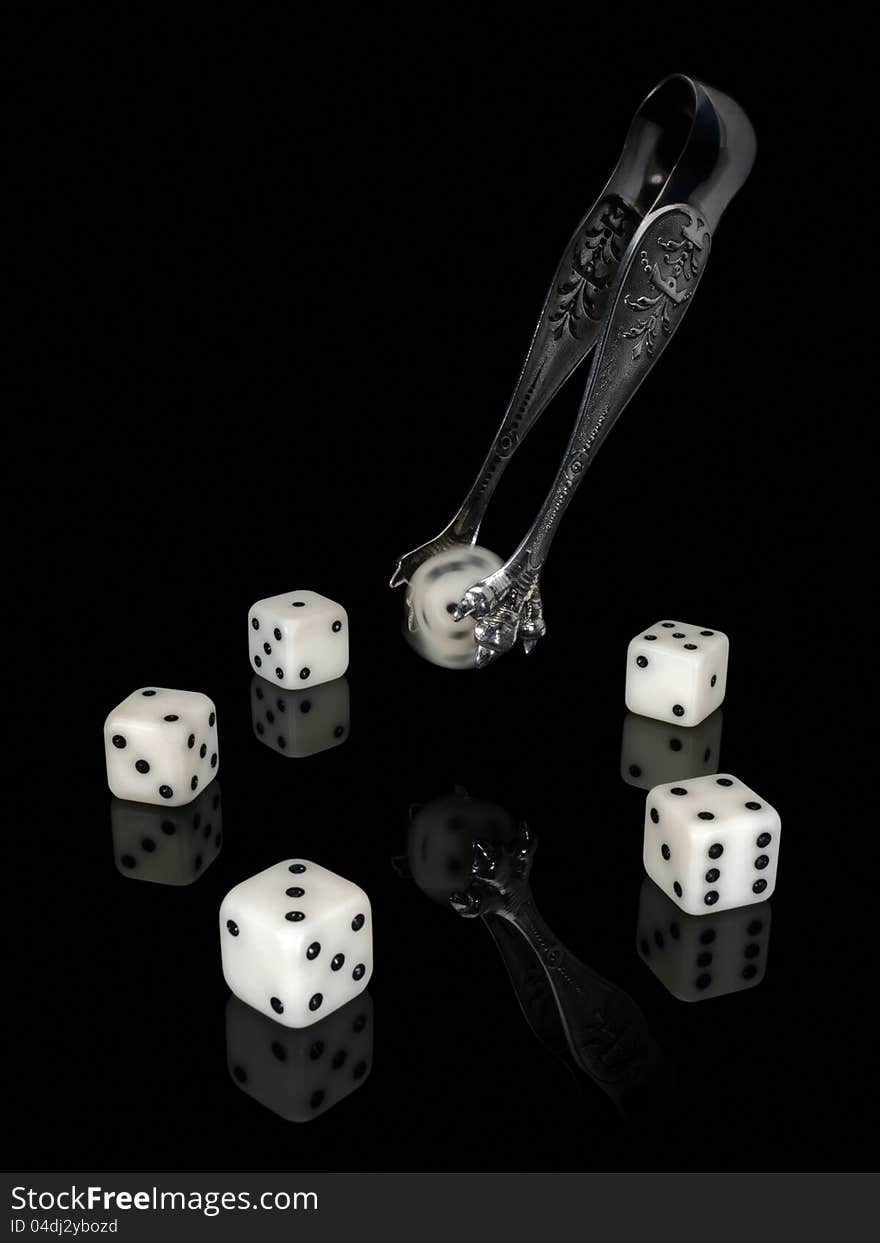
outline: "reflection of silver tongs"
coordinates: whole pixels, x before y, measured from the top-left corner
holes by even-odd
[[[528,651],[545,632],[539,580],[556,528],[578,484],[615,421],[661,353],[684,315],[705,269],[712,236],[725,209],[748,175],[754,159],[755,137],[748,119],[732,98],[685,75],[671,75],[647,96],[634,117],[619,162],[599,199],[579,224],[553,279],[520,376],[501,425],[478,476],[456,516],[438,537],[400,558],[390,585],[406,583],[424,560],[450,546],[475,543],[487,505],[510,458],[557,391],[596,346],[574,431],[554,484],[525,538],[503,566],[463,594],[456,616],[476,618],[476,665],[481,668],[512,647],[520,634]]]
[[[396,871],[412,878],[427,895],[450,906],[465,917],[481,917],[499,950],[525,1018],[538,1039],[569,1066],[587,1075],[629,1119],[645,1116],[662,1104],[670,1071],[638,1007],[628,995],[575,957],[559,940],[539,913],[528,882],[537,843],[524,823],[517,825],[505,810],[469,798],[464,790],[425,806],[412,809],[407,854],[394,860]]]

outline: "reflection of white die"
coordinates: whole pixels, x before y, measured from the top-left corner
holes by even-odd
[[[695,726],[722,704],[726,687],[729,645],[727,636],[719,631],[682,623],[663,621],[636,636],[628,645],[625,698],[627,707],[632,713],[686,726]]]
[[[369,994],[364,993],[308,1029],[297,1030],[286,1028],[232,996],[227,1004],[226,1017],[227,1058],[230,1075],[237,1086],[267,1108],[288,1121],[305,1122],[326,1112],[362,1085],[370,1074],[373,1052],[373,1005]]]
[[[213,782],[199,797],[184,807],[162,807],[113,799],[111,803],[111,820],[115,861],[120,872],[130,878],[170,885],[189,885],[200,877],[219,854],[222,842],[221,794],[219,782]]]
[[[675,726],[627,712],[624,721],[621,749],[621,776],[626,783],[648,791],[657,785],[690,777],[716,773],[720,766],[720,746],[723,714],[720,709],[698,725],[690,728]]]
[[[249,654],[253,669],[264,678],[286,689],[308,687],[340,678],[348,667],[349,654],[348,621],[346,610],[336,602],[315,592],[298,590],[257,601],[249,610],[248,621]]]
[[[775,809],[731,774],[686,779],[651,789],[646,800],[643,859],[646,872],[681,909],[696,916],[712,909],[724,910],[768,900],[774,890],[777,870],[781,821]]]
[[[308,860],[287,860],[263,871],[234,887],[224,898],[219,912],[223,974],[232,992],[249,1005],[289,1027],[307,1027],[363,992],[369,982],[373,965],[371,909],[368,897],[360,887]]]
[[[302,758],[338,746],[348,738],[350,727],[349,686],[344,677],[303,690],[292,691],[268,685],[262,677],[256,675],[251,682],[252,725],[257,738],[271,748],[285,755]]]
[[[188,805],[207,786],[217,773],[219,762],[216,710],[213,701],[203,693],[152,687],[134,691],[108,715],[104,727],[108,782],[111,790],[119,799],[170,806]]]
[[[702,916],[686,915],[649,879],[645,878],[641,891],[638,920],[637,945],[640,957],[672,995],[684,1001],[698,1001],[755,987],[764,978],[769,943],[771,908],[768,902]]]

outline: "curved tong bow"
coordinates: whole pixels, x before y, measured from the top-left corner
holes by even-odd
[[[458,604],[455,617],[475,617],[476,667],[483,667],[514,646],[520,636],[528,652],[545,632],[539,580],[555,531],[584,474],[620,413],[664,350],[690,304],[705,267],[713,234],[724,210],[748,176],[755,154],[755,137],[747,117],[732,98],[685,75],[671,75],[646,97],[633,119],[619,162],[599,199],[577,227],[553,279],[514,393],[482,468],[456,516],[439,536],[400,558],[390,586],[404,584],[425,559],[451,546],[475,543],[488,503],[509,460],[556,392],[596,347],[572,437],[553,485],[534,522],[514,553],[496,572],[470,588]]]

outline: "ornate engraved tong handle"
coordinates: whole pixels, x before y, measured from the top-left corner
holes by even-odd
[[[506,466],[547,405],[596,344],[609,295],[622,258],[641,216],[615,193],[602,198],[581,221],[566,248],[547,295],[521,373],[503,419],[478,474],[457,514],[442,534],[401,558],[391,579],[391,587],[405,583],[423,561],[455,543],[475,543],[485,511]]]
[[[671,206],[649,216],[633,240],[630,255],[615,292],[614,303],[592,367],[578,417],[562,467],[538,518],[518,551],[527,551],[531,566],[542,567],[560,519],[585,472],[615,422],[665,348],[689,306],[708,257],[710,241],[708,229],[697,212],[685,206]]]
[[[680,204],[666,207],[646,217],[631,242],[611,296],[608,317],[594,357],[575,428],[553,486],[529,532],[509,560],[499,570],[470,589],[460,603],[456,615],[476,617],[477,667],[487,664],[514,646],[521,629],[531,641],[535,633],[534,600],[538,596],[540,575],[558,525],[586,471],[615,422],[669,342],[691,301],[708,259],[711,238],[702,215],[692,207]]]
[[[614,194],[602,200],[578,226],[557,269],[541,313],[522,372],[502,422],[476,480],[454,521],[457,528],[475,537],[487,505],[508,461],[558,390],[593,349],[598,337],[609,294],[627,245],[640,219],[635,211]]]

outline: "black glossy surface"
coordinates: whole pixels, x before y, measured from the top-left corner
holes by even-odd
[[[331,47],[285,59],[252,35],[234,39],[236,69],[200,64],[196,106],[190,51],[158,51],[163,72],[130,79],[127,60],[85,51],[62,85],[37,74],[24,127],[44,157],[32,191],[39,208],[74,202],[50,228],[45,282],[78,288],[75,317],[45,301],[46,368],[63,387],[17,462],[14,544],[26,572],[7,660],[30,671],[12,721],[23,755],[7,784],[5,937],[13,956],[6,997],[15,1166],[65,1169],[863,1169],[877,1109],[872,1026],[876,872],[854,777],[860,680],[840,665],[856,649],[838,586],[840,482],[831,444],[810,434],[805,346],[789,314],[811,307],[816,290],[794,290],[803,257],[789,216],[766,205],[806,202],[816,163],[799,160],[792,92],[811,76],[787,42],[788,81],[771,46],[683,19],[627,38],[627,54],[592,54],[593,21],[554,31],[552,52],[507,22],[488,59],[464,31],[451,62],[424,50],[402,65],[388,31],[368,32],[350,73]],[[476,675],[424,665],[399,639],[403,595],[385,588],[397,554],[437,532],[458,506],[512,388],[551,269],[574,221],[608,177],[636,102],[663,72],[681,67],[733,93],[754,120],[760,150],[753,177],[725,215],[697,306],[602,451],[558,536],[542,587],[549,634],[529,659],[517,654]],[[674,999],[638,958],[643,793],[619,776],[625,644],[660,615],[727,630],[733,643],[721,762],[781,810],[783,834],[765,978],[753,989],[688,1005]],[[313,858],[363,884],[373,900],[376,940],[373,1067],[359,1088],[308,1125],[285,1122],[240,1091],[228,1073],[216,913],[223,893],[244,877],[291,854]],[[541,842],[530,882],[543,915],[571,952],[635,1000],[677,1076],[668,1115],[628,1130],[601,1091],[567,1072],[528,1031],[486,928],[436,906],[390,866],[405,846],[409,809],[458,785],[527,819]],[[138,883],[115,868],[100,732],[106,710],[144,683],[205,690],[218,703],[223,849],[192,887]],[[286,587],[307,586],[341,599],[352,618],[351,736],[328,752],[298,761],[263,746],[253,734],[245,631],[248,605]],[[561,394],[500,487],[482,542],[505,555],[517,542],[552,478],[581,393],[583,375]],[[849,327],[826,316],[823,347],[847,356]],[[824,151],[834,118],[811,112]],[[65,99],[48,126],[42,91]]]

